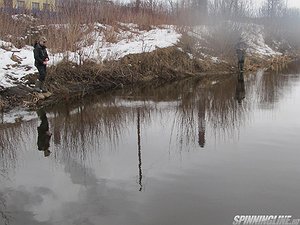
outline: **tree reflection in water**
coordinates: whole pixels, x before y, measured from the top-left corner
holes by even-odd
[[[5,224],[3,225],[8,225],[9,223],[9,218],[10,218],[9,214],[6,209],[6,201],[2,193],[0,191],[0,221],[1,221]]]
[[[231,137],[239,132],[240,127],[251,120],[253,108],[258,107],[265,107],[273,109],[278,101],[287,93],[295,80],[299,80],[299,76],[290,76],[290,71],[287,70],[285,75],[259,73],[254,75],[245,74],[243,79],[237,80],[235,74],[224,79],[211,78],[207,79],[201,78],[191,79],[162,86],[155,86],[140,88],[134,91],[134,95],[127,95],[123,93],[117,93],[112,96],[104,95],[96,96],[73,105],[62,105],[48,111],[47,115],[42,113],[45,117],[26,122],[19,122],[8,124],[0,124],[0,181],[8,178],[10,170],[15,168],[22,152],[28,152],[27,145],[31,141],[36,149],[37,134],[36,129],[46,119],[50,126],[45,130],[54,133],[51,145],[52,153],[50,159],[56,160],[63,165],[65,173],[69,174],[73,184],[85,185],[91,199],[97,198],[97,203],[102,202],[103,196],[97,196],[98,179],[95,172],[90,167],[83,165],[90,157],[94,157],[106,150],[113,151],[121,147],[122,139],[128,133],[134,131],[134,154],[138,156],[134,168],[136,172],[138,191],[145,190],[145,178],[147,163],[143,162],[147,157],[147,151],[143,151],[147,146],[142,145],[147,140],[143,136],[153,124],[160,125],[171,124],[162,132],[166,135],[160,138],[170,139],[169,145],[176,145],[175,151],[187,151],[193,147],[193,149],[206,148],[210,145],[210,134],[214,137]],[[5,192],[0,185],[0,218],[5,224],[9,224],[11,207]],[[179,150],[176,146],[180,143]]]
[[[293,80],[289,76],[258,73],[258,75],[245,75],[244,85],[237,88],[236,76],[234,75],[219,79],[215,78],[197,78],[160,86],[144,87],[134,90],[134,95],[127,96],[124,91],[118,92],[114,95],[101,95],[86,99],[76,105],[62,105],[50,110],[48,118],[53,134],[54,148],[58,150],[53,152],[53,158],[58,160],[72,158],[85,160],[89,153],[101,154],[102,149],[115,150],[120,140],[129,130],[138,118],[138,129],[146,128],[154,123],[164,124],[171,121],[172,126],[171,130],[165,132],[170,140],[175,138],[181,150],[187,150],[191,145],[203,148],[207,146],[207,135],[224,138],[238,134],[240,127],[251,119],[251,111],[255,104],[272,105],[282,97]],[[12,167],[16,158],[16,150],[24,147],[19,143],[24,143],[32,133],[33,128],[38,121],[30,122],[0,125],[0,140],[1,168]],[[142,143],[141,132],[137,138],[141,146],[138,150],[138,155],[141,155]],[[243,100],[243,105],[236,101],[236,97],[243,98],[247,91],[247,98]],[[143,171],[139,167],[139,175]],[[241,93],[237,97],[237,90]]]
[[[30,135],[32,131],[32,127],[27,125],[29,123],[25,122],[24,123],[20,122],[15,122],[17,123],[1,124],[0,125],[0,172],[1,170],[3,176],[6,176],[7,169],[10,168],[15,168],[17,160],[17,151],[24,150],[28,147],[24,144]]]

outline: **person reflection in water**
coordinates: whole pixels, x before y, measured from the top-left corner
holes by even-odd
[[[50,140],[52,135],[49,131],[49,125],[45,110],[43,109],[39,109],[37,112],[38,115],[40,120],[41,120],[40,126],[37,128],[38,132],[38,138],[37,143],[39,152],[40,151],[44,151],[44,156],[47,157],[51,154],[51,151],[49,150],[50,144]]]
[[[205,115],[206,109],[205,100],[203,99],[201,99],[199,103],[198,114],[198,143],[201,148],[204,148],[205,144],[205,124],[206,126]]]
[[[235,98],[238,102],[240,105],[242,102],[242,101],[245,97],[245,91],[244,76],[242,72],[241,72],[238,77],[238,81],[236,87],[236,91]]]

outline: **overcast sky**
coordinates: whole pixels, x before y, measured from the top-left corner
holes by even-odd
[[[295,7],[300,8],[300,0],[283,0],[288,2],[288,7]],[[256,1],[258,5],[261,4],[267,0],[253,0]],[[133,0],[122,0],[120,1],[126,2],[135,1]]]
[[[300,0],[288,0],[288,7],[295,7],[300,8]],[[266,0],[255,0],[260,4]]]
[[[300,0],[287,0],[287,3],[288,1],[288,7],[295,7],[300,8]],[[257,4],[261,4],[267,0],[253,0],[257,2]],[[128,2],[133,1],[135,0],[121,0],[122,3],[122,1],[124,2]],[[161,0],[163,1],[165,0]],[[177,0],[173,0],[175,1]],[[286,0],[283,0],[285,1],[286,1]]]
[[[289,0],[289,4],[288,2],[289,7],[296,7],[300,8],[300,0]]]
[[[288,2],[288,7],[295,7],[300,8],[300,0],[283,0]],[[253,0],[257,2],[257,5],[259,5],[266,1],[267,0]],[[123,2],[133,2],[136,0],[118,0],[116,1]],[[172,0],[176,2],[178,0]],[[168,1],[166,0],[160,0],[163,1]]]

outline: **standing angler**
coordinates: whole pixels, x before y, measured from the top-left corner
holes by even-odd
[[[246,50],[246,45],[244,41],[243,41],[241,37],[239,41],[235,46],[235,48],[238,60],[238,66],[239,72],[243,72],[244,70],[244,66]]]
[[[38,92],[47,92],[47,90],[44,84],[46,75],[46,66],[49,60],[48,54],[46,49],[46,45],[47,39],[43,36],[38,39],[40,40],[36,42],[35,41],[33,53],[34,51],[35,66],[37,67],[39,74],[38,80],[36,81],[34,90]]]

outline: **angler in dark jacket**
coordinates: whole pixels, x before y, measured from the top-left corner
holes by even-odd
[[[246,51],[246,45],[242,40],[241,38],[238,43],[237,43],[235,47],[238,60],[238,66],[239,72],[243,72],[245,59]]]
[[[49,60],[48,54],[46,48],[46,43],[47,41],[45,37],[41,37],[34,45],[34,49],[33,51],[34,53],[35,65],[37,68],[39,73],[39,77],[35,84],[35,91],[40,92],[47,92],[47,90],[44,84],[46,75],[46,66]]]

